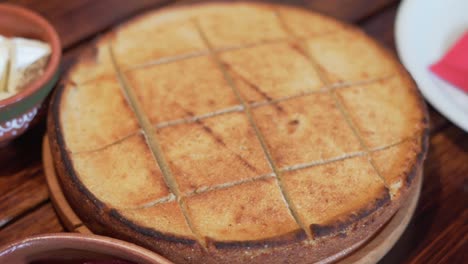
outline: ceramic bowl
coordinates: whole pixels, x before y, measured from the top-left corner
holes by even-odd
[[[0,145],[3,145],[25,132],[38,112],[44,100],[55,84],[58,78],[59,72],[59,65],[61,57],[61,44],[57,33],[53,27],[43,18],[34,12],[18,6],[6,4],[0,4],[0,34],[7,36],[18,36],[42,40],[50,44],[52,49],[50,60],[43,74],[31,83],[22,91],[11,97],[0,100]]]
[[[96,235],[88,235],[73,233],[56,233],[36,236],[12,243],[0,249],[0,263],[30,264],[37,263],[46,263],[50,264],[61,263],[70,263],[76,264],[91,261],[98,263],[123,263],[121,261],[129,262],[137,264],[174,264],[159,255],[148,250],[130,243],[115,239]]]

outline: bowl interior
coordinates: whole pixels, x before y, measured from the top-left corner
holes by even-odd
[[[46,29],[39,25],[38,25],[36,20],[29,16],[25,16],[16,12],[11,9],[0,9],[0,34],[9,37],[15,36],[29,38],[38,39],[50,43],[52,40]]]
[[[87,261],[109,261],[105,263],[113,263],[111,261],[124,261],[132,263],[145,264],[169,264],[171,263],[155,253],[126,242],[110,238],[92,235],[85,235],[65,233],[59,234],[51,234],[34,237],[9,245],[0,252],[0,263],[31,264],[41,264],[46,263],[53,264],[57,263],[68,264],[83,263]]]
[[[48,64],[43,74],[38,78],[25,87],[22,91],[11,97],[1,100],[0,101],[0,108],[19,101],[41,89],[54,75],[58,69],[61,56],[61,45],[58,35],[52,25],[43,18],[32,11],[14,5],[6,4],[0,4],[0,34],[10,37],[14,36],[30,38],[41,40],[50,44],[52,51]]]
[[[125,261],[129,262],[132,260],[116,257],[111,255],[84,250],[80,250],[68,248],[61,248],[61,249],[42,251],[44,252],[31,252],[30,251],[31,255],[27,256],[20,260],[15,258],[13,261],[15,263],[42,264],[75,264],[81,264],[92,261],[94,262],[97,261],[101,262],[106,261]]]

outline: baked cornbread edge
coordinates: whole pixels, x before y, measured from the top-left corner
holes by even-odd
[[[421,122],[423,128],[416,136],[420,142],[417,156],[413,163],[406,171],[406,176],[397,199],[390,201],[390,197],[384,196],[373,205],[363,210],[358,214],[335,223],[331,223],[325,226],[311,226],[312,231],[316,235],[314,240],[308,241],[302,230],[274,239],[255,241],[242,241],[222,242],[207,240],[208,246],[206,250],[201,247],[198,242],[190,238],[179,237],[140,226],[123,217],[117,210],[108,207],[96,198],[82,183],[77,176],[73,167],[73,163],[63,138],[60,120],[60,107],[62,95],[69,77],[78,65],[71,68],[54,93],[51,103],[48,119],[48,133],[55,167],[58,173],[61,184],[67,199],[74,210],[88,227],[95,233],[111,236],[130,241],[151,249],[178,263],[313,263],[353,246],[357,243],[370,237],[378,231],[395,213],[415,187],[412,183],[421,172],[423,163],[427,153],[429,133],[428,126],[428,113],[422,97],[417,90],[416,85],[404,68],[399,64],[399,74],[410,81],[411,85],[410,90],[420,103],[420,110],[424,112]],[[371,44],[379,47],[388,58],[397,64],[397,60],[394,55],[371,38],[363,34]],[[90,46],[79,62],[94,61],[96,46]],[[177,6],[147,13],[137,18],[142,20],[146,16],[179,9],[185,7]],[[252,3],[254,5],[298,9],[298,8],[260,3]],[[353,26],[343,24],[344,27],[357,31],[363,32]],[[102,39],[110,38],[113,32],[103,35]],[[212,5],[218,5],[213,3],[204,3],[195,6]],[[118,27],[131,26],[131,21]],[[186,7],[191,8],[194,4],[189,3]],[[95,45],[99,45],[103,41],[96,41]]]

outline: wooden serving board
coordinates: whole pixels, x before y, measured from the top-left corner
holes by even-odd
[[[362,241],[343,251],[320,262],[320,264],[334,262],[338,264],[349,264],[353,263],[360,264],[367,264],[376,263],[386,254],[387,254],[401,236],[408,225],[414,213],[420,194],[422,183],[422,173],[415,178],[414,184],[416,185],[406,202],[380,231],[370,239],[366,241]],[[92,231],[83,223],[70,206],[63,193],[56,174],[47,136],[45,136],[43,142],[43,159],[44,171],[52,202],[60,219],[68,231],[86,234],[92,234]]]

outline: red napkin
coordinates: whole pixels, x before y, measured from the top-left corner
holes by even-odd
[[[430,70],[441,78],[445,80],[466,92],[468,92],[468,30],[464,34],[455,44],[443,57],[443,58],[434,64],[430,66]]]

